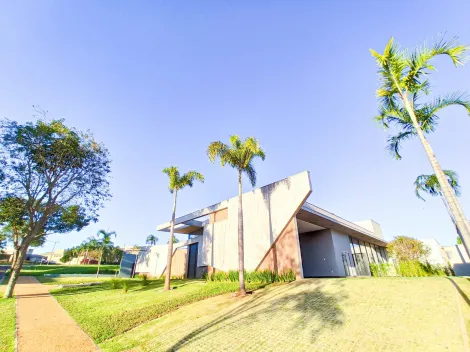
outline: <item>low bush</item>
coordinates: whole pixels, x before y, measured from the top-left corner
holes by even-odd
[[[284,282],[288,282],[295,281],[295,273],[290,269],[285,271],[284,271],[279,274],[273,271],[268,270],[254,271],[245,271],[245,281],[248,283],[265,283]],[[238,271],[234,270],[227,271],[229,272],[218,271],[209,275],[205,275],[204,277],[207,281],[218,282],[238,282]]]
[[[448,276],[452,275],[452,268],[448,266],[433,265],[427,262],[423,263],[417,260],[407,260],[405,261],[400,261],[395,265],[388,263],[375,264],[373,263],[370,264],[371,275],[375,277],[402,276],[400,277],[416,277],[439,276]]]
[[[112,289],[118,289],[120,285],[121,281],[120,279],[112,279],[110,280]]]
[[[148,275],[144,273],[140,274],[139,275],[139,279],[140,277],[142,286],[147,286],[149,283],[148,279]]]
[[[129,284],[127,280],[124,280],[122,283],[122,289],[124,293],[127,293],[129,289]]]
[[[396,272],[395,272],[393,264],[389,263],[382,263],[378,264],[372,263],[370,265],[371,276],[376,277],[381,277],[396,276]]]

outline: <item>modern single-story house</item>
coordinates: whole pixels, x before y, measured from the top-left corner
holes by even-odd
[[[387,243],[383,238],[380,225],[373,221],[351,222],[307,202],[312,190],[309,171],[306,171],[243,194],[245,269],[249,271],[268,269],[279,273],[291,269],[297,278],[318,277],[336,277],[370,275],[369,263],[380,263],[389,261],[385,248]],[[175,233],[188,235],[188,240],[175,245],[172,267],[172,275],[193,278],[215,271],[238,270],[238,249],[237,245],[238,227],[238,197],[234,197],[216,204],[180,217],[175,220]],[[149,247],[147,251],[139,255],[136,265],[136,272],[157,276],[164,274],[166,267],[167,245]],[[170,222],[157,226],[158,231],[170,231]]]

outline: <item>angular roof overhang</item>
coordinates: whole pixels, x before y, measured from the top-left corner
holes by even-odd
[[[198,231],[203,229],[204,223],[200,221],[193,220],[189,220],[189,221],[175,225],[174,231],[175,233],[184,234],[190,234]],[[159,231],[168,232],[170,232],[170,228],[169,226],[162,229],[159,229]]]
[[[384,246],[388,245],[386,241],[378,237],[372,232],[358,225],[344,219],[336,215],[307,202],[306,201],[297,214],[297,218],[325,228],[337,229],[343,233],[350,235],[363,241],[369,242],[377,245]]]

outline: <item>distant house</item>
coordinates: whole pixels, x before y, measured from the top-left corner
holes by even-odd
[[[437,240],[433,239],[420,239],[426,246],[430,248],[430,253],[424,260],[434,265],[438,265],[445,266],[450,265],[453,269],[456,276],[470,276],[470,259],[468,256],[464,246],[462,244],[458,245],[445,246],[441,246]]]
[[[268,269],[279,273],[291,269],[298,278],[319,277],[370,276],[369,263],[380,263],[388,261],[385,241],[379,224],[371,220],[353,223],[305,201],[312,192],[309,172],[306,171],[243,194],[245,270],[259,270]],[[219,203],[177,218],[175,222],[175,233],[187,234],[189,239],[174,245],[172,275],[193,278],[217,271],[238,270],[238,197],[234,197]],[[166,271],[167,245],[151,246],[138,257],[135,272],[144,272],[154,276],[161,276]],[[156,228],[161,231],[169,231],[170,223],[164,223]]]
[[[56,264],[61,263],[60,260],[64,255],[65,251],[64,249],[58,249],[53,252],[47,252],[42,254],[42,256],[46,258],[46,260],[50,263]]]

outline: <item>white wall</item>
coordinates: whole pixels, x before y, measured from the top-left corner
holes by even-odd
[[[434,239],[424,239],[420,240],[430,249],[430,253],[426,258],[426,262],[427,260],[430,264],[437,265],[447,265],[448,259],[446,254],[443,250],[440,244]]]
[[[148,247],[146,252],[140,252],[137,259],[136,268],[136,273],[147,273],[152,276],[157,277],[161,276],[166,268],[167,263],[168,249],[168,245],[167,244],[163,245],[157,245]],[[173,244],[173,254],[177,248],[183,247],[191,244],[199,242],[201,239],[201,235],[200,237]]]
[[[463,245],[446,246],[443,248],[454,270],[456,276],[470,276],[470,260]]]
[[[255,270],[275,240],[311,193],[310,174],[306,171],[280,181],[243,194],[245,266],[246,270]],[[198,259],[198,266],[211,266],[217,269],[225,271],[238,268],[238,247],[237,243],[238,229],[238,196],[228,200],[228,219],[204,226],[202,245]]]
[[[354,222],[354,224],[358,225],[374,233],[376,237],[381,238],[379,239],[384,239],[382,231],[380,224],[379,224],[373,220],[369,219],[368,220],[358,221],[359,222]]]

